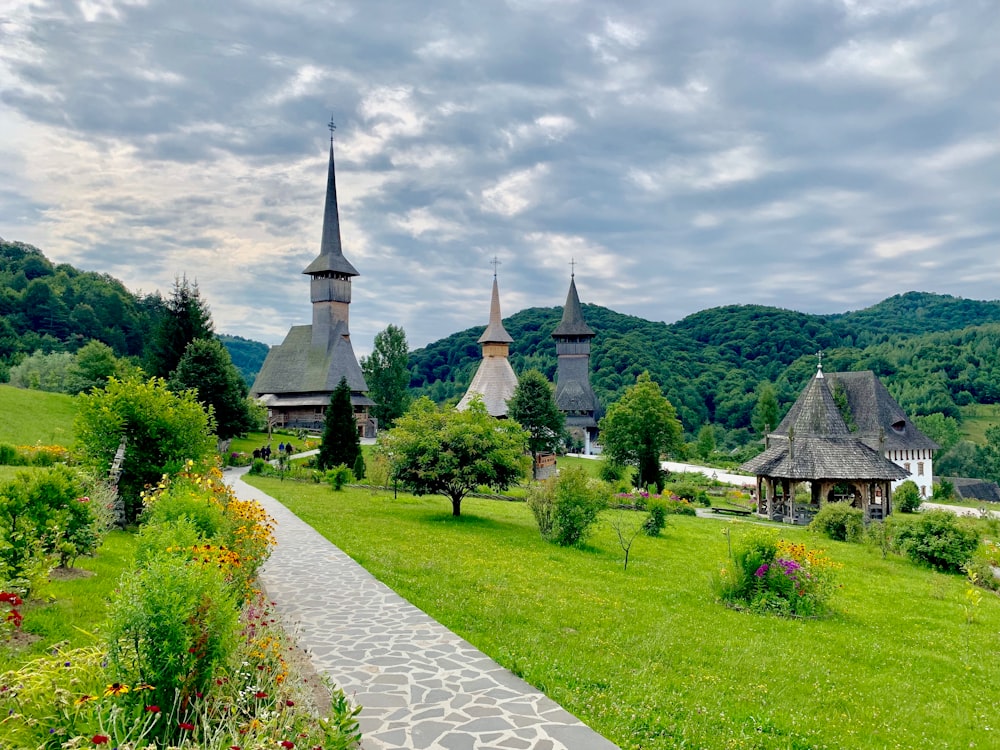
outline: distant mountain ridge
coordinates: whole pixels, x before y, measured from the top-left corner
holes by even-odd
[[[591,360],[593,390],[605,404],[613,402],[638,374],[648,369],[677,408],[687,430],[696,431],[701,424],[714,423],[730,429],[747,429],[756,399],[755,389],[761,381],[773,381],[785,406],[793,401],[805,379],[816,370],[816,352],[823,350],[826,370],[874,369],[910,414],[940,413],[958,416],[958,405],[971,402],[994,403],[1000,400],[1000,303],[909,291],[858,311],[818,315],[758,305],[728,305],[700,311],[668,325],[621,314],[597,305],[584,305],[584,317],[596,333]],[[463,393],[482,355],[476,341],[483,327],[463,330],[411,353],[411,387],[441,402]],[[550,335],[561,315],[561,307],[524,309],[503,321],[513,339],[510,358],[516,373],[534,367],[553,379],[556,367],[555,347]]]

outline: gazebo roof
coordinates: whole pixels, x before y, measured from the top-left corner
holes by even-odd
[[[900,480],[908,477],[909,473],[857,439],[849,436],[825,437],[812,436],[798,437],[793,432],[793,439],[772,437],[773,444],[762,453],[741,465],[740,471],[767,477],[800,481],[824,479],[835,480]]]

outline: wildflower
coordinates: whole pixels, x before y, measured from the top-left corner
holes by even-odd
[[[285,705],[289,707],[291,707],[295,705],[294,701],[289,699],[285,701]]]
[[[135,686],[134,691],[136,692],[154,690],[154,686],[144,683]]]
[[[105,691],[105,696],[118,696],[126,694],[130,691],[129,687],[120,683],[116,682],[108,685]]]
[[[105,735],[95,734],[91,739],[92,743],[96,745],[100,745],[109,743],[110,738]]]
[[[754,575],[759,578],[763,578],[767,573],[769,569],[769,564],[763,564],[756,570]]]
[[[195,728],[193,724],[186,722],[179,722],[178,727],[182,730],[189,731],[193,731]]]
[[[256,692],[254,697],[258,699],[262,699],[267,698],[267,693],[263,691],[260,691]]]
[[[75,701],[75,705],[79,706],[85,704],[90,701],[95,700],[94,696],[88,695],[86,694],[81,696]]]
[[[160,707],[156,705],[150,705],[145,707],[145,711],[150,713],[155,714],[160,712]]]
[[[280,743],[281,747],[288,749],[293,748],[294,748],[294,742],[288,740],[284,740]]]

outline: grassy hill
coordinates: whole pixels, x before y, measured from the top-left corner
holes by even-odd
[[[21,389],[6,385],[0,385],[0,412],[5,416],[0,422],[0,443],[16,445],[31,445],[38,444],[71,447],[75,441],[73,425],[76,413],[75,398],[69,395]]]

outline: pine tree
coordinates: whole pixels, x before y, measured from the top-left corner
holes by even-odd
[[[351,399],[351,391],[345,377],[343,377],[331,395],[330,403],[326,413],[323,436],[317,461],[319,468],[325,470],[343,464],[349,468],[354,467],[361,451],[358,431]]]
[[[148,365],[151,374],[158,377],[169,378],[177,366],[189,343],[196,339],[214,339],[214,328],[207,304],[201,298],[197,282],[189,282],[185,275],[175,281],[170,298],[166,300],[164,316],[155,332],[150,348]]]
[[[197,392],[199,401],[206,407],[212,406],[217,424],[217,436],[223,441],[246,432],[254,426],[247,395],[247,385],[233,363],[226,347],[216,339],[195,339],[189,343],[170,380],[171,389],[178,392],[189,389]]]
[[[553,452],[557,449],[563,439],[565,416],[556,405],[552,388],[549,382],[541,372],[533,368],[522,374],[512,396],[507,405],[509,417],[520,424],[529,434],[529,447],[532,453]]]

